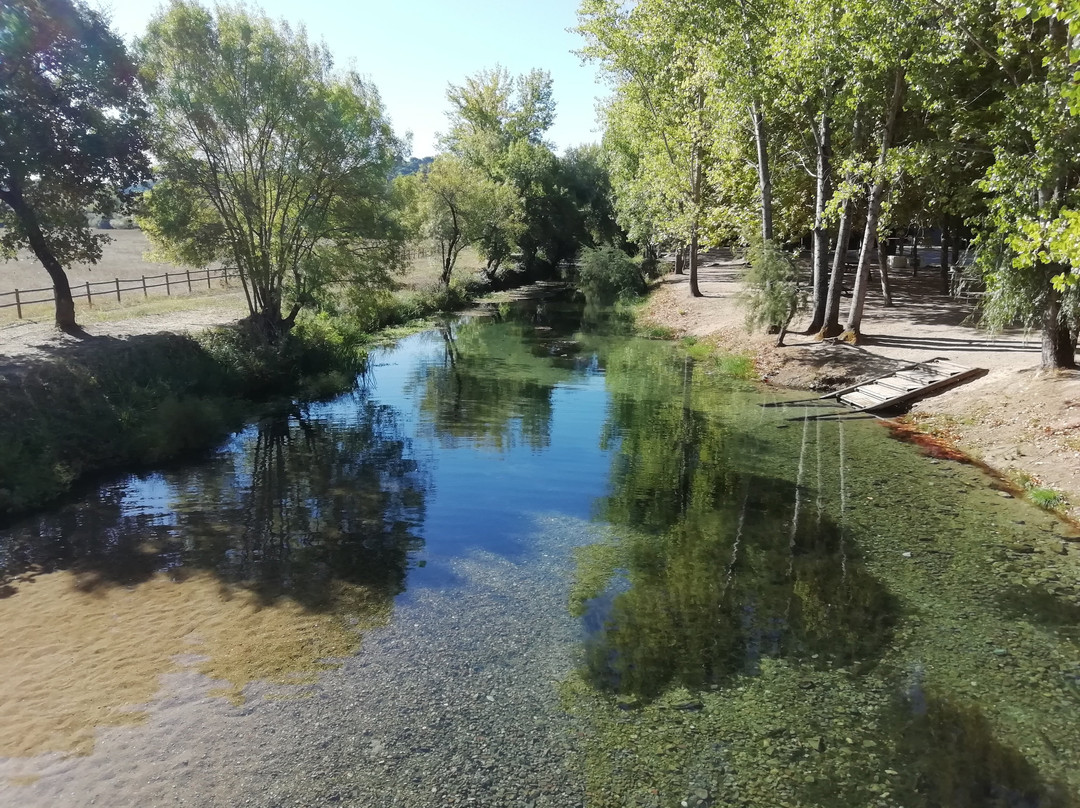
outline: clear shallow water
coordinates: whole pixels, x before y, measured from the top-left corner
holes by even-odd
[[[0,540],[6,587],[0,617],[13,644],[6,657],[0,795],[13,805],[139,804],[578,805],[1066,806],[1078,803],[1080,576],[1067,531],[1046,513],[1000,495],[975,468],[928,460],[872,422],[789,422],[804,411],[757,406],[773,395],[727,379],[664,344],[593,333],[551,303],[508,309],[418,335],[377,353],[362,391],[251,426],[204,463],[104,484],[83,499],[9,529]]]

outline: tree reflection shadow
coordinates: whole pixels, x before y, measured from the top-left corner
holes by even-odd
[[[754,674],[762,657],[783,657],[817,665],[870,662],[880,655],[891,635],[898,605],[879,580],[865,569],[850,535],[810,502],[810,491],[800,485],[751,469],[777,455],[764,449],[745,414],[726,412],[728,391],[695,378],[699,370],[694,360],[651,357],[631,344],[621,355],[607,357],[607,383],[613,395],[603,441],[615,450],[610,493],[598,503],[598,514],[617,529],[619,538],[580,551],[575,609],[586,618],[585,675],[595,686],[652,699],[674,684],[694,688],[720,684],[735,674]]]
[[[187,469],[166,471],[136,483],[102,486],[88,499],[21,523],[0,538],[3,565],[8,584],[18,590],[18,577],[33,571],[74,570],[82,588],[136,584],[164,571],[179,579],[191,570],[212,571],[225,583],[244,585],[267,603],[286,594],[308,608],[325,608],[333,590],[331,580],[360,586],[386,600],[403,590],[409,554],[423,544],[416,531],[423,519],[426,480],[410,454],[391,409],[358,400],[356,415],[346,424],[308,418],[298,411],[263,421],[236,437],[232,450],[207,463]]]
[[[585,674],[598,687],[652,699],[675,684],[695,689],[720,684],[735,674],[755,674],[762,657],[784,657],[815,665],[843,665],[875,659],[890,638],[896,612],[894,598],[865,568],[837,526],[827,519],[804,511],[793,528],[795,486],[748,475],[735,487],[742,495],[715,505],[706,513],[692,512],[667,531],[657,534],[626,530],[608,546],[585,548],[579,557],[590,581],[606,581],[601,592],[582,592],[577,605],[586,623]]]
[[[1076,808],[1080,802],[1064,784],[1046,781],[1020,750],[1004,745],[997,740],[987,719],[976,706],[958,704],[923,692],[916,687],[905,694],[896,707],[896,719],[899,725],[898,761],[892,767],[900,772],[894,793],[898,804],[955,808]]]
[[[504,451],[520,444],[539,451],[549,445],[553,405],[552,396],[555,386],[572,378],[579,344],[564,333],[562,319],[550,320],[556,325],[546,325],[546,310],[540,306],[530,318],[520,310],[494,311],[491,320],[467,320],[443,325],[438,329],[445,346],[443,361],[421,367],[412,381],[410,392],[418,392],[424,420],[445,447],[468,445]]]

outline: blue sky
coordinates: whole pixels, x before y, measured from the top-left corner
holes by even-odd
[[[263,0],[258,4],[269,16],[304,24],[311,38],[324,41],[341,67],[351,66],[375,82],[397,133],[413,132],[413,153],[419,157],[435,153],[435,134],[446,129],[447,83],[459,84],[468,75],[500,63],[514,75],[538,67],[552,73],[557,120],[547,135],[559,150],[599,140],[595,111],[596,99],[606,94],[591,65],[582,65],[572,50],[581,46],[580,36],[565,29],[575,26],[578,0],[304,0]],[[142,33],[158,6],[154,0],[98,0],[96,4],[111,15],[114,29],[129,39]]]

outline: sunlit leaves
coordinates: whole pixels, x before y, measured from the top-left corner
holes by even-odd
[[[400,154],[400,144],[391,131],[376,90],[354,72],[335,73],[328,51],[309,42],[304,32],[241,9],[219,8],[215,15],[192,2],[176,2],[154,19],[140,45],[159,135],[156,152],[164,179],[150,203],[148,229],[168,253],[227,262],[239,269],[253,314],[262,315],[271,324],[292,318],[300,307],[316,303],[331,285],[347,280],[363,284],[397,266],[400,238],[391,206],[388,177]]]

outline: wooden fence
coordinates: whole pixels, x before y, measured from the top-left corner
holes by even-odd
[[[219,268],[196,269],[137,278],[105,280],[72,285],[71,289],[74,300],[85,300],[91,309],[95,298],[107,297],[121,303],[124,295],[140,294],[147,299],[152,290],[165,289],[165,295],[192,293],[197,289],[212,289],[215,279],[224,287],[230,287],[230,280],[236,281],[236,271],[223,266]],[[23,306],[53,302],[54,298],[52,287],[23,290],[17,289],[12,292],[0,293],[0,309],[15,307],[18,319],[23,319]]]
[[[140,294],[146,299],[152,290],[165,289],[165,295],[189,293],[201,288],[211,289],[216,279],[226,288],[237,279],[236,269],[223,268],[195,269],[136,278],[107,280],[71,285],[72,296],[76,300],[85,300],[91,309],[95,298],[107,297],[121,303],[124,295]],[[23,319],[23,306],[54,302],[53,287],[34,289],[16,289],[12,292],[0,293],[0,310],[15,307],[18,319]],[[435,252],[429,245],[409,247],[405,252],[405,259],[412,260],[433,256]]]

